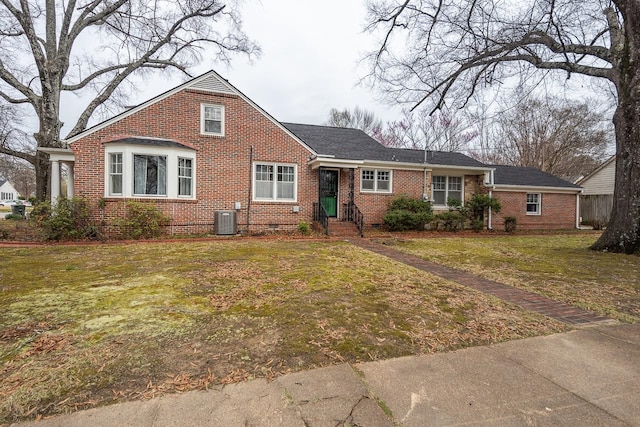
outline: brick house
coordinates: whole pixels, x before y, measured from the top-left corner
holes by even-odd
[[[502,189],[494,180],[495,167],[483,164],[459,153],[430,152],[384,147],[360,130],[279,122],[214,71],[210,71],[68,139],[66,149],[42,149],[49,154],[52,165],[51,195],[54,201],[60,194],[60,164],[65,164],[68,172],[68,194],[81,196],[99,208],[96,217],[107,224],[123,216],[126,205],[132,200],[153,203],[172,219],[171,232],[176,233],[211,231],[221,211],[234,213],[239,231],[294,230],[301,221],[310,222],[318,218],[321,205],[329,218],[352,221],[355,209],[362,213],[366,227],[381,224],[388,200],[402,194],[431,200],[436,211],[446,209],[446,201],[449,197],[467,200],[476,192],[514,195],[511,189]],[[537,215],[545,220],[526,223],[544,228],[568,228],[572,224],[552,214],[552,209],[542,208]],[[525,211],[530,205],[515,203],[506,205]],[[539,204],[556,203],[551,196],[545,196]],[[564,211],[576,210],[575,203],[560,208]],[[561,193],[578,193],[578,187]],[[567,203],[567,199],[560,197],[558,203]],[[530,190],[523,187],[524,195]]]
[[[512,216],[516,218],[518,229],[562,229],[579,228],[580,196],[582,189],[579,185],[574,184],[534,168],[497,165],[490,165],[494,170],[494,178],[493,185],[489,186],[491,195],[499,199],[502,205],[501,213],[492,215],[491,222],[493,227],[498,229],[503,227],[505,217]]]

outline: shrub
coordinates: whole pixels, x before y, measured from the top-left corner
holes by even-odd
[[[456,231],[464,229],[465,223],[467,219],[466,215],[462,212],[454,210],[449,210],[451,211],[441,213],[436,215],[435,217],[439,224],[441,224],[445,231]]]
[[[56,206],[52,208],[49,202],[44,202],[35,206],[31,214],[31,219],[44,230],[44,238],[47,240],[71,240],[92,238],[96,238],[98,234],[96,229],[91,223],[89,206],[85,200],[80,198],[74,198],[70,199],[62,197],[57,200]]]
[[[4,218],[7,220],[21,220],[25,219],[22,215],[16,214],[6,214]]]
[[[128,239],[154,238],[165,233],[165,227],[170,223],[171,219],[159,210],[153,205],[145,204],[137,202],[127,202],[126,207],[125,218],[114,222],[119,229],[121,237]]]
[[[430,203],[422,200],[409,197],[405,195],[401,195],[392,200],[391,201],[388,206],[388,211],[395,210],[404,210],[415,213],[432,213],[432,209]]]
[[[517,222],[517,218],[513,216],[508,216],[504,218],[504,223],[505,231],[510,233],[514,233],[516,230]]]
[[[391,231],[423,230],[425,225],[433,220],[433,215],[431,205],[427,202],[402,195],[394,199],[389,203],[387,212],[383,218],[383,224]]]
[[[309,235],[311,232],[311,225],[305,221],[303,220],[298,224],[297,228],[298,232],[304,235]]]
[[[467,203],[467,207],[469,211],[471,222],[471,226],[473,230],[478,231],[482,230],[484,226],[484,217],[489,208],[495,213],[499,213],[501,210],[501,205],[498,199],[497,199],[485,194],[481,194],[475,193]]]

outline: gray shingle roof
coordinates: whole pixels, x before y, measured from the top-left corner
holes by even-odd
[[[352,160],[393,161],[423,164],[425,160],[425,150],[416,150],[385,147],[364,132],[358,129],[288,123],[280,123],[316,152],[321,155],[331,155],[341,159]],[[485,165],[461,153],[449,152],[436,152],[428,151],[427,156],[427,163],[437,165],[472,167],[485,167]]]
[[[535,168],[529,167],[510,166],[500,165],[487,165],[495,169],[494,176],[494,181],[496,185],[508,185],[531,186],[543,187],[570,188],[580,189],[580,186],[569,182]]]

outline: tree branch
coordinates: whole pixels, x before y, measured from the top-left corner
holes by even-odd
[[[88,121],[96,109],[106,101],[120,84],[135,71],[142,68],[162,68],[173,67],[184,72],[184,67],[170,59],[152,58],[163,47],[170,43],[177,32],[181,29],[184,22],[198,16],[209,17],[215,16],[223,11],[226,6],[223,5],[215,10],[198,9],[181,17],[169,28],[163,38],[160,39],[138,59],[127,64],[115,65],[111,71],[120,70],[94,99],[89,104],[80,116],[74,127],[69,133],[67,137],[68,138],[81,132],[86,128]],[[196,41],[207,41],[221,45],[218,41],[207,39],[195,39],[197,40],[181,44],[174,54],[191,46]],[[85,79],[84,85],[97,77],[107,73],[98,71],[95,76]],[[223,48],[229,48],[224,45]],[[169,58],[173,58],[172,54]]]
[[[36,155],[14,150],[9,148],[2,145],[0,145],[0,154],[3,154],[23,159],[32,164],[35,164],[36,160]]]

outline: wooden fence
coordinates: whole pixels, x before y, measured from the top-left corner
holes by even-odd
[[[582,223],[589,225],[606,225],[609,221],[613,203],[613,195],[582,195],[580,203],[580,214],[582,218]]]

